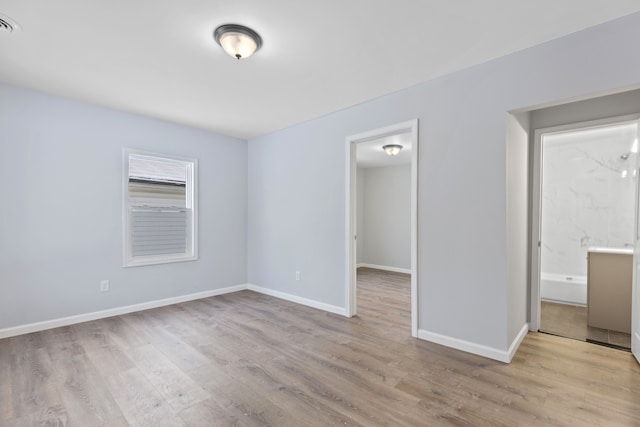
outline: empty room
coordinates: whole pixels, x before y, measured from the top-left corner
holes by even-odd
[[[0,307],[0,426],[241,426],[640,425],[640,163],[638,149],[640,110],[640,4],[634,0],[361,2],[238,1],[130,2],[0,0]]]

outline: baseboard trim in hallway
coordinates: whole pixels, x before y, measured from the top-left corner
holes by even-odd
[[[357,264],[356,268],[361,268],[361,267],[374,269],[379,270],[394,272],[407,274],[411,274],[411,269],[396,267],[378,265],[365,263],[359,263],[361,264]]]
[[[0,329],[0,339],[66,326],[115,316],[155,308],[171,305],[194,300],[246,290],[249,286],[246,284],[233,286],[190,294],[136,304],[87,313],[60,318]]]

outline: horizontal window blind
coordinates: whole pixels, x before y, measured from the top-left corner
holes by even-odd
[[[142,182],[129,180],[128,184],[129,200],[131,204],[138,205],[167,206],[186,207],[186,186],[182,185],[164,184],[160,182]]]
[[[187,176],[186,162],[178,160],[135,154],[130,154],[129,159],[129,179],[137,179],[150,181],[169,182],[180,183],[185,184]]]
[[[193,260],[197,259],[197,226],[196,175],[197,161],[162,154],[125,150],[123,209],[125,220],[125,228],[123,261],[124,267]]]
[[[190,209],[169,209],[146,207],[131,207],[131,239],[133,256],[141,256],[175,254],[183,254],[187,252]]]

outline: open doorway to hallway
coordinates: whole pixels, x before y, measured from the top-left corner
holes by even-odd
[[[361,315],[366,314],[383,317],[392,324],[405,324],[404,335],[410,330],[410,285],[411,263],[411,160],[412,144],[410,132],[405,132],[356,144],[356,231],[357,291],[359,295],[357,302],[357,310]],[[383,310],[386,314],[378,313]]]
[[[359,309],[357,291],[362,279],[369,284],[387,279],[397,284],[404,281],[410,285],[408,289],[410,298],[410,330],[412,337],[417,335],[417,119],[347,138],[347,187],[346,212],[347,276],[345,283],[348,316],[354,316]],[[368,269],[362,271],[362,275],[358,275],[358,267]]]

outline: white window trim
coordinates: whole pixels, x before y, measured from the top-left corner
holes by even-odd
[[[122,219],[123,241],[123,267],[131,267],[189,261],[198,260],[198,160],[165,153],[152,152],[127,148],[123,148],[123,153],[122,162],[123,166],[122,183]],[[190,219],[193,226],[193,232],[188,241],[192,249],[190,255],[173,254],[141,256],[133,257],[131,253],[131,227],[130,208],[128,191],[129,171],[129,160],[130,154],[137,154],[183,161],[192,162],[193,166],[193,176],[191,184],[193,192],[187,191],[185,197],[190,198],[193,194],[192,207],[192,214]]]

